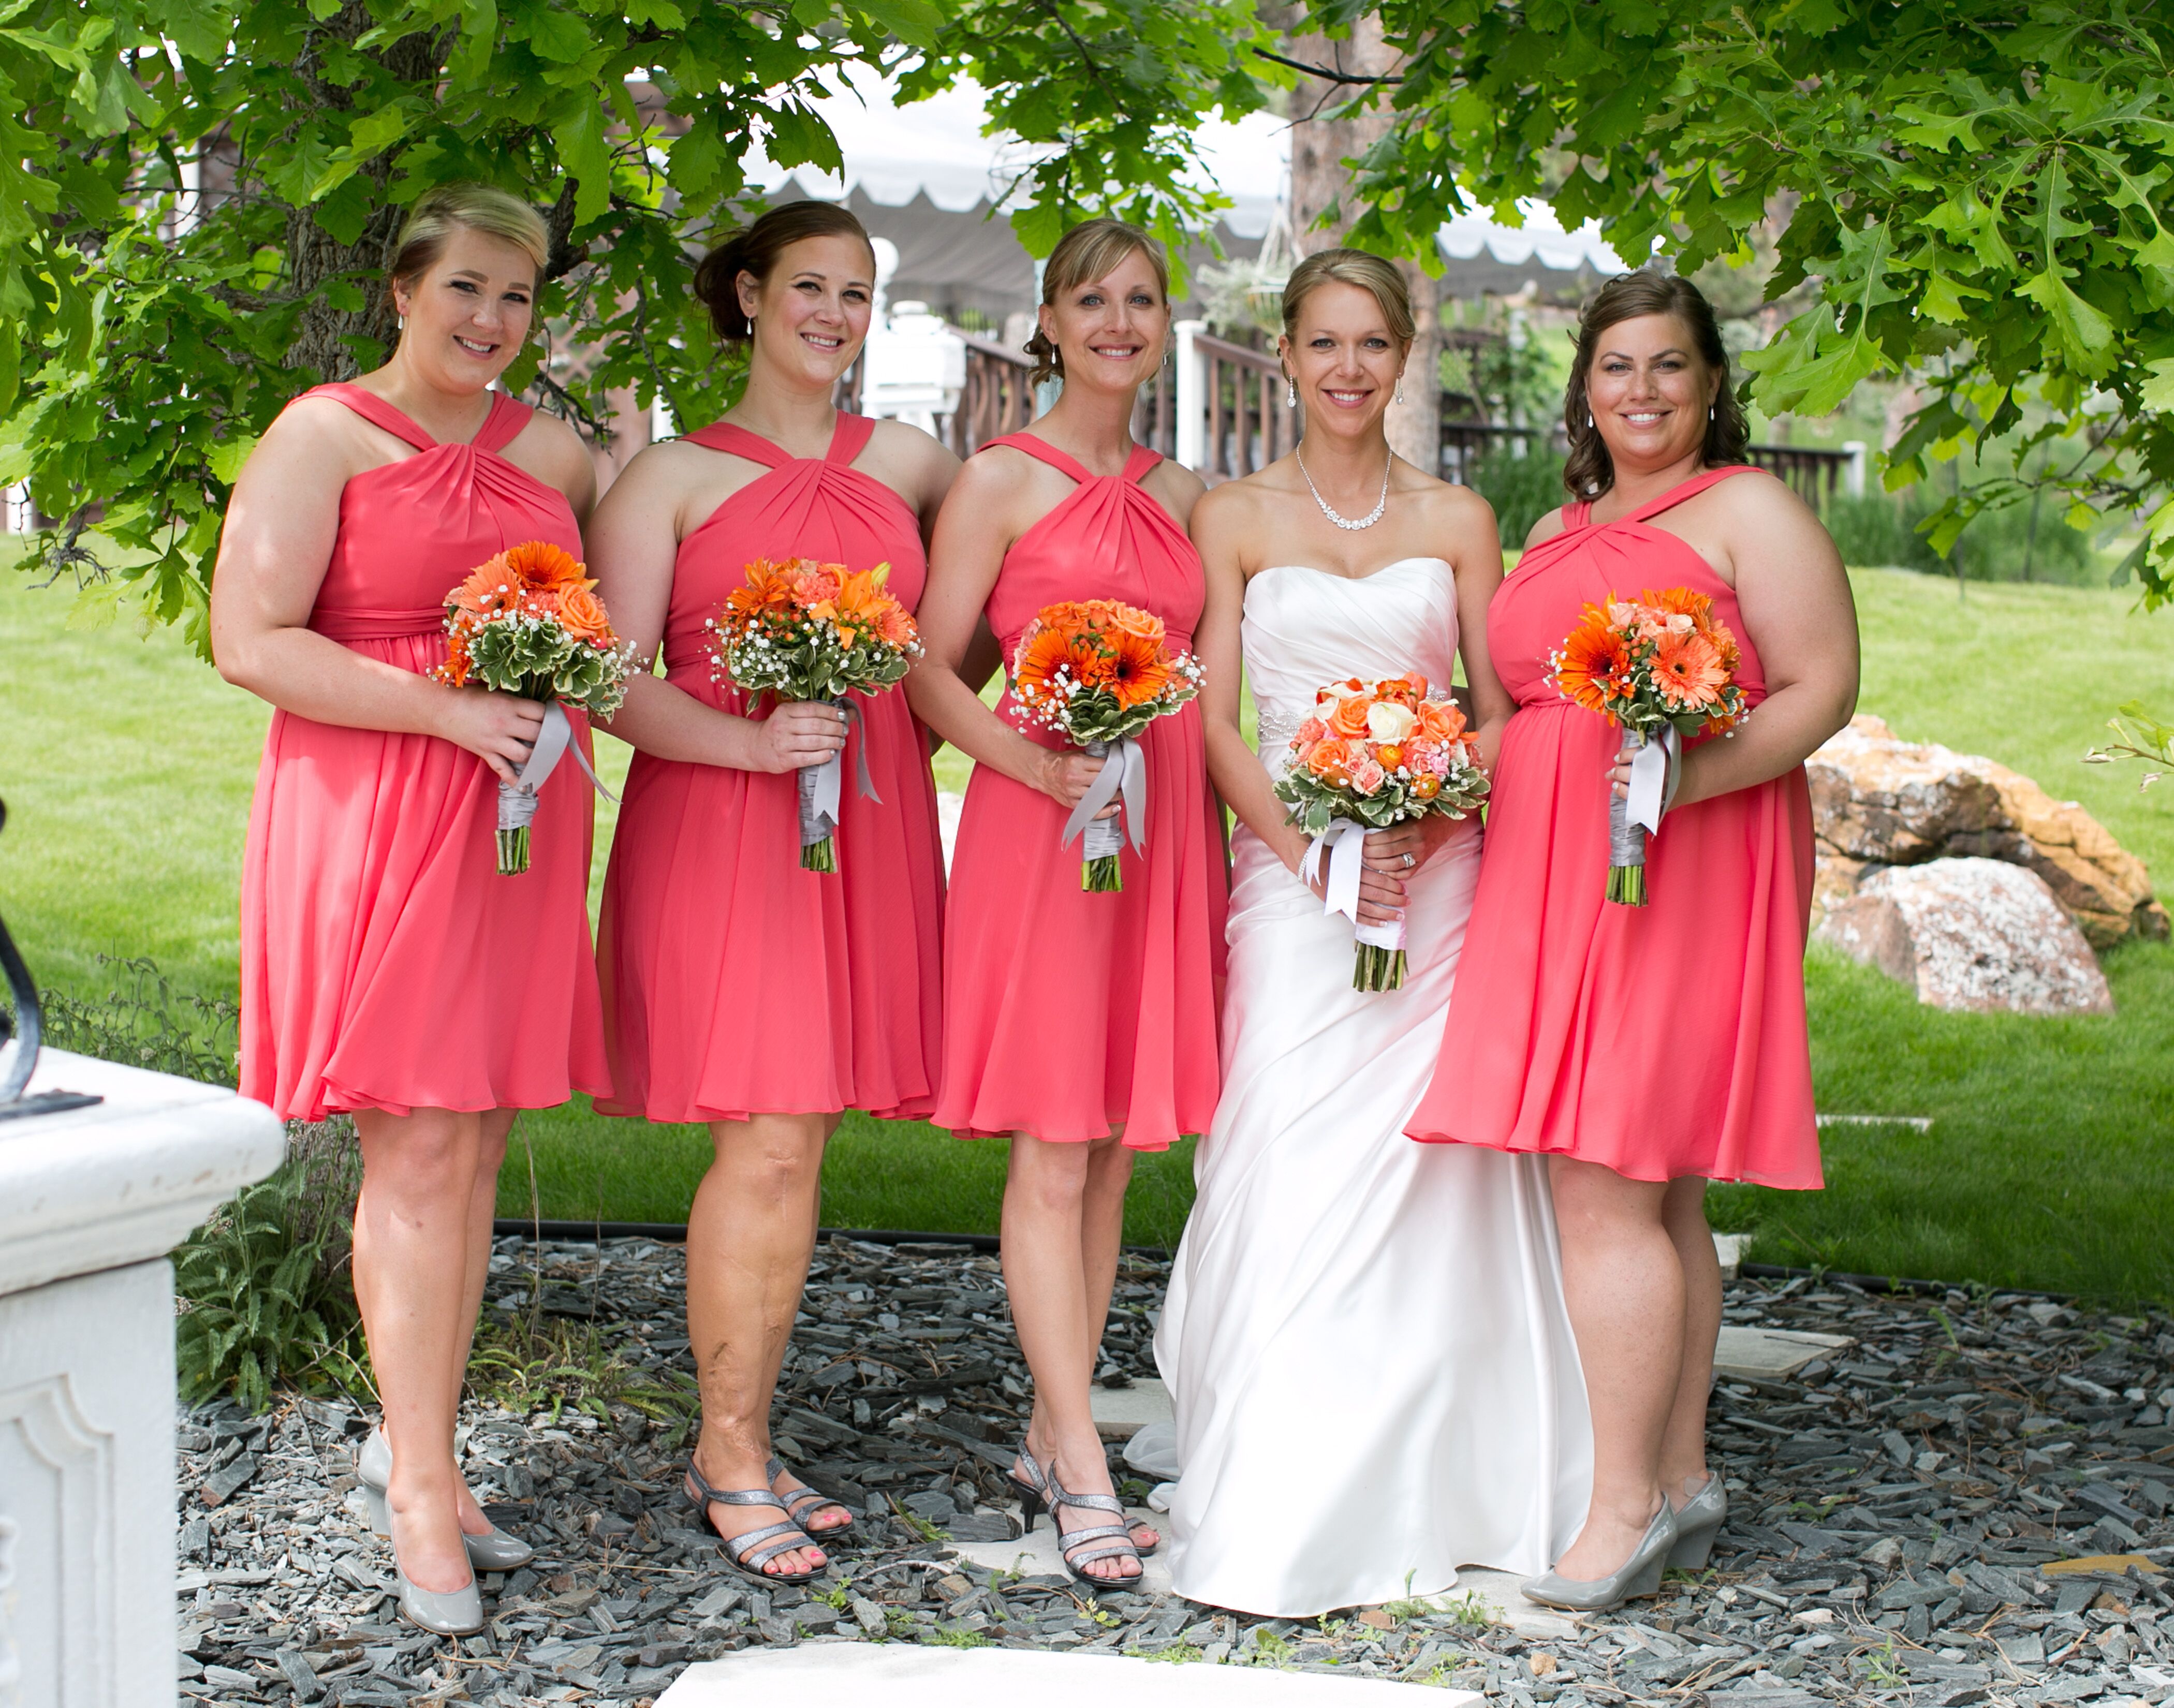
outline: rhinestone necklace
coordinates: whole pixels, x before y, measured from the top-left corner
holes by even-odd
[[[1318,490],[1304,463],[1302,456],[1295,446],[1294,457],[1317,504],[1325,516],[1338,528],[1347,531],[1362,530],[1375,525],[1385,513],[1391,473],[1393,463],[1393,452],[1386,462],[1381,495],[1373,509],[1363,517],[1355,519],[1347,518],[1333,509]]]

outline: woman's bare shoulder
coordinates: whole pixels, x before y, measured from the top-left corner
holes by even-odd
[[[1566,524],[1562,506],[1542,514],[1531,527],[1524,542],[1524,549],[1528,550],[1564,531]]]

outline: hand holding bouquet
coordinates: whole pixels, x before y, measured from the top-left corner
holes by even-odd
[[[1289,744],[1289,762],[1274,792],[1292,808],[1288,819],[1313,837],[1301,873],[1310,885],[1326,851],[1330,860],[1326,908],[1352,918],[1357,942],[1353,988],[1376,992],[1401,988],[1405,973],[1404,923],[1361,923],[1357,916],[1364,834],[1433,814],[1462,819],[1477,808],[1489,791],[1460,708],[1451,700],[1430,699],[1427,678],[1414,673],[1371,684],[1351,678],[1317,691],[1314,715],[1304,722]]]
[[[623,703],[634,648],[619,641],[583,564],[549,542],[530,541],[507,549],[474,570],[446,599],[447,658],[432,676],[458,688],[475,680],[487,688],[547,703],[544,725],[517,783],[500,782],[496,836],[497,874],[518,875],[530,864],[530,830],[541,787],[569,749],[598,792],[603,792],[573,737],[565,707],[573,705],[593,716],[608,716]]]
[[[1611,798],[1607,900],[1635,907],[1647,905],[1644,869],[1647,835],[1657,830],[1674,790],[1682,735],[1730,732],[1748,712],[1743,691],[1733,678],[1741,655],[1730,631],[1713,617],[1711,597],[1680,586],[1657,593],[1648,589],[1640,602],[1610,600],[1604,608],[1587,605],[1579,624],[1550,661],[1560,692],[1580,706],[1610,716],[1621,726],[1634,754],[1628,798]]]
[[[1144,756],[1136,739],[1154,719],[1175,711],[1198,692],[1202,673],[1192,655],[1169,648],[1162,619],[1117,601],[1057,603],[1042,608],[1022,634],[1012,662],[1012,693],[1029,722],[1055,732],[1106,763],[1068,819],[1060,840],[1064,845],[1084,835],[1082,891],[1108,893],[1122,889],[1119,857],[1128,832],[1137,851],[1144,846]],[[1096,814],[1122,795],[1125,829]]]
[[[754,695],[768,693],[781,701],[825,702],[850,716],[847,693],[871,694],[894,688],[923,651],[913,618],[887,589],[888,563],[856,574],[838,565],[800,559],[781,563],[760,559],[748,565],[746,585],[733,592],[707,626],[712,635],[711,679]],[[800,864],[807,871],[836,872],[834,834],[841,816],[842,758],[835,754],[823,763],[798,770]],[[863,797],[881,804],[869,778],[864,748],[858,755],[858,786]]]

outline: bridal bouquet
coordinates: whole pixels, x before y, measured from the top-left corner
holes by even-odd
[[[1460,819],[1476,809],[1489,791],[1460,708],[1451,700],[1430,698],[1426,678],[1415,673],[1371,683],[1350,678],[1318,690],[1314,710],[1289,743],[1289,762],[1274,788],[1291,809],[1288,819],[1313,837],[1301,873],[1310,885],[1326,852],[1329,859],[1327,909],[1353,919],[1357,939],[1353,988],[1375,992],[1401,988],[1405,973],[1404,923],[1360,923],[1357,916],[1364,834],[1434,813]]]
[[[446,599],[447,658],[431,674],[457,688],[471,683],[547,703],[544,725],[516,783],[500,782],[496,826],[497,873],[516,876],[530,865],[530,830],[540,789],[569,750],[599,792],[603,792],[573,735],[565,708],[573,706],[592,716],[608,716],[620,706],[632,667],[633,646],[619,642],[583,565],[556,545],[533,540],[507,549],[473,570]]]
[[[888,563],[854,574],[841,565],[801,559],[780,563],[760,559],[747,565],[745,585],[732,592],[706,626],[711,635],[711,680],[754,695],[767,693],[781,701],[823,701],[851,716],[847,693],[871,694],[893,688],[904,678],[923,649],[912,616],[886,589]],[[802,767],[798,773],[801,868],[832,873],[837,871],[834,834],[841,815],[842,756],[836,755],[821,765]],[[864,746],[858,755],[858,786],[863,797],[881,803],[870,781]]]
[[[1012,661],[1012,692],[1029,722],[1050,729],[1105,764],[1063,827],[1061,846],[1084,835],[1082,891],[1121,891],[1120,854],[1128,833],[1136,851],[1144,847],[1144,756],[1137,738],[1154,719],[1175,711],[1198,692],[1202,671],[1192,654],[1170,648],[1162,619],[1117,601],[1056,603],[1041,609],[1022,634]],[[1122,796],[1124,827],[1095,814]]]
[[[1733,635],[1712,614],[1712,599],[1690,588],[1679,587],[1585,608],[1579,624],[1549,661],[1563,696],[1585,709],[1607,714],[1620,725],[1634,753],[1628,798],[1610,803],[1610,862],[1605,886],[1608,901],[1634,906],[1647,905],[1646,846],[1674,795],[1683,735],[1730,733],[1748,712],[1743,691],[1733,678],[1741,656]]]

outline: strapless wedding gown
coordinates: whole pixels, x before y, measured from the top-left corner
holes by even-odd
[[[1477,1147],[1419,1145],[1403,1133],[1436,1063],[1479,862],[1479,830],[1467,823],[1409,884],[1407,983],[1394,993],[1353,991],[1353,932],[1242,826],[1234,835],[1221,1100],[1195,1160],[1198,1191],[1155,1342],[1159,1366],[1173,1394],[1180,1476],[1172,1495],[1171,1570],[1187,1598],[1259,1614],[1296,1617],[1452,1588],[1460,1564],[1536,1574],[1572,1540],[1590,1489],[1591,1449],[1585,1392],[1566,1313],[1544,1160]],[[1245,592],[1242,647],[1271,770],[1324,684],[1419,671],[1447,692],[1457,646],[1454,576],[1444,560],[1415,557],[1355,581],[1298,565],[1258,571]]]

